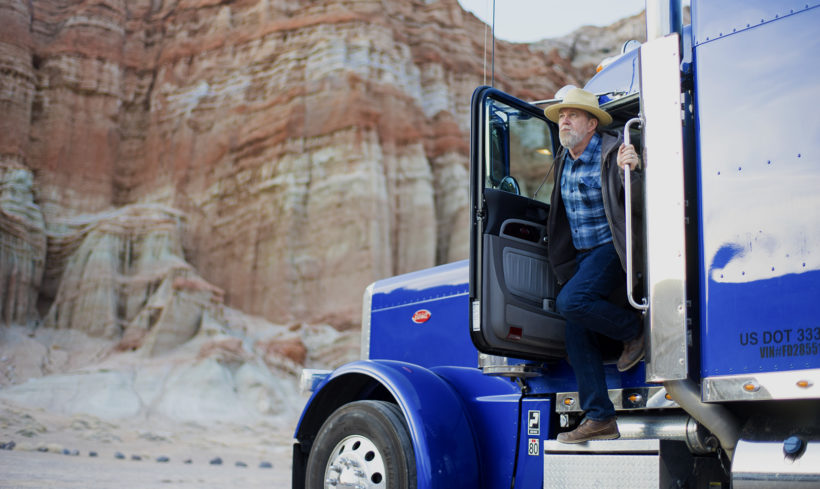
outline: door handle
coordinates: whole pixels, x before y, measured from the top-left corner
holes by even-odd
[[[626,262],[627,298],[630,305],[634,308],[645,312],[649,307],[645,297],[642,298],[640,304],[635,301],[632,293],[633,285],[632,226],[631,180],[630,175],[631,169],[629,165],[624,165],[625,212],[626,223]],[[631,118],[625,125],[624,130],[624,144],[631,144],[629,131],[630,127],[633,123],[638,123],[643,124],[642,118]]]

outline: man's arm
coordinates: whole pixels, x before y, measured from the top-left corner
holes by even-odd
[[[622,183],[625,184],[624,179],[624,167],[628,164],[630,168],[631,195],[633,214],[642,215],[643,195],[643,182],[641,169],[641,160],[632,144],[621,144],[618,151],[617,159],[617,163],[621,170],[620,174]]]

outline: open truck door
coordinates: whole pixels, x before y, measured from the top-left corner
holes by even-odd
[[[479,350],[488,354],[537,360],[565,358],[564,338],[565,321],[557,312],[555,301],[558,289],[548,258],[546,226],[554,178],[553,158],[557,149],[557,127],[546,119],[543,110],[485,85],[474,92],[471,107],[471,178],[470,319],[472,340]]]

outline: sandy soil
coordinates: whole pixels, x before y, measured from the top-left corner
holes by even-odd
[[[152,421],[148,424],[131,421],[104,421],[89,415],[64,416],[38,409],[24,408],[7,401],[0,401],[0,444],[14,441],[14,450],[0,450],[0,488],[47,488],[180,487],[215,488],[237,487],[250,488],[290,488],[292,433],[297,419],[287,418],[252,425],[214,424],[208,426],[192,423],[183,424]],[[218,457],[222,459],[222,464],[214,465],[209,462]],[[270,468],[259,466],[265,462],[272,464]],[[125,458],[117,459],[118,452]]]
[[[224,489],[228,488],[261,489],[284,489],[290,487],[290,474],[288,469],[260,469],[251,467],[243,468],[230,465],[216,466],[197,464],[184,465],[178,462],[154,463],[147,461],[121,461],[110,458],[69,457],[50,453],[26,452],[4,452],[0,457],[0,488],[6,489],[19,488],[105,489],[117,487],[136,489],[151,489],[160,487],[179,488]]]
[[[93,338],[77,331],[17,326],[0,327],[0,488],[75,488],[106,489],[118,487],[289,488],[290,482],[293,433],[308,395],[299,392],[298,377],[303,368],[333,368],[358,357],[359,333],[337,331],[326,325],[277,326],[260,319],[232,312],[224,323],[203,325],[198,334],[170,352],[118,351],[116,340]],[[298,363],[275,347],[286,345],[304,345],[305,355]],[[217,456],[223,463],[210,464]]]

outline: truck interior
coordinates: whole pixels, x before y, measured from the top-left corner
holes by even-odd
[[[556,310],[555,301],[559,289],[548,260],[546,225],[554,177],[553,157],[559,149],[557,126],[545,118],[542,108],[515,98],[490,87],[481,87],[472,95],[471,184],[472,214],[470,270],[471,336],[478,350],[489,354],[549,362],[564,358],[564,320]],[[639,99],[637,93],[609,101],[603,106],[613,117],[613,123],[607,129],[622,131],[626,122],[639,113]],[[601,338],[606,358],[614,360],[620,352],[621,343]],[[613,293],[613,300],[626,306],[626,283],[622,290]],[[631,141],[640,149],[640,130],[632,126]]]

